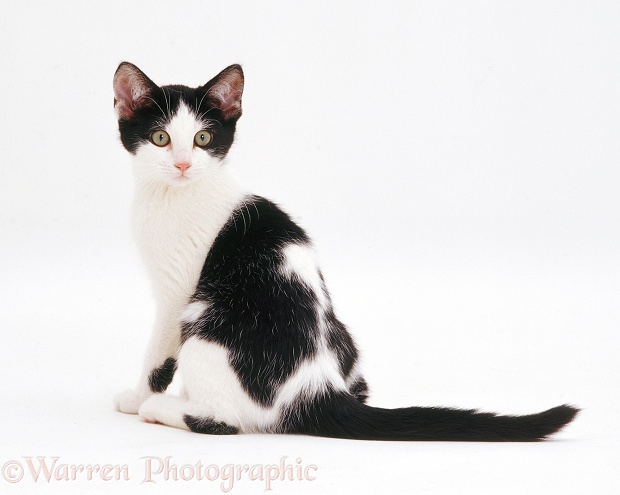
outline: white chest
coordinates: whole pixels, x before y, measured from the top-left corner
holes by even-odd
[[[190,187],[176,188],[164,187],[142,192],[136,195],[133,210],[133,226],[138,246],[153,285],[155,295],[159,303],[185,304],[194,291],[207,254],[217,235],[229,218],[234,208],[242,199],[244,195],[235,187],[207,187],[201,183]]]

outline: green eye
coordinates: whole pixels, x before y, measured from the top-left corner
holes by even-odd
[[[163,147],[167,145],[170,141],[170,137],[167,132],[166,132],[162,130],[157,130],[151,134],[151,142],[157,146]]]
[[[210,132],[205,130],[204,130],[197,132],[194,138],[194,142],[197,146],[202,147],[204,147],[208,145],[212,140],[212,136]]]

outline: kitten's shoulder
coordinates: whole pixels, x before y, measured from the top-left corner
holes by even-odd
[[[263,197],[253,195],[247,197],[233,211],[230,218],[218,236],[213,246],[212,255],[235,254],[239,255],[250,250],[254,252],[258,251],[271,252],[282,249],[286,245],[290,243],[309,244],[310,240],[304,229],[294,222],[287,213],[276,204]]]

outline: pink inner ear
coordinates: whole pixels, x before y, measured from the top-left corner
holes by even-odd
[[[235,115],[240,113],[241,105],[240,94],[229,94],[227,98],[225,98],[221,101],[220,108],[224,115],[224,119],[229,119]]]
[[[144,97],[150,90],[148,84],[140,73],[136,73],[136,69],[126,66],[121,66],[115,75],[114,81],[115,107],[122,119],[131,119],[139,106],[148,100]]]
[[[127,75],[119,75],[115,82],[114,89],[116,99],[122,101],[128,102],[132,100],[131,86]]]
[[[115,102],[115,107],[121,117],[128,119],[133,116],[134,110],[133,100],[131,87],[128,80],[129,78],[124,75],[120,75],[114,84]]]
[[[241,116],[241,100],[244,82],[242,73],[237,70],[232,70],[221,75],[218,81],[209,90],[209,100],[222,111],[223,115],[226,120]]]

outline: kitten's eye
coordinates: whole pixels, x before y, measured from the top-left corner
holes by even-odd
[[[170,137],[167,132],[166,132],[162,130],[154,131],[151,135],[151,139],[152,143],[158,146],[163,147],[167,145],[170,141]]]
[[[212,136],[210,132],[206,131],[202,130],[204,131],[200,131],[195,135],[194,140],[194,142],[197,146],[202,147],[204,147],[208,145],[212,140]]]

